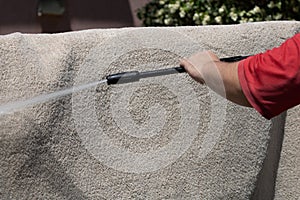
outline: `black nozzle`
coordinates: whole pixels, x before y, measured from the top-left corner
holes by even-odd
[[[106,77],[108,86],[109,85],[114,84],[121,84],[125,83],[136,82],[140,80],[141,78],[145,78],[161,76],[180,73],[186,72],[184,68],[182,67],[173,67],[175,68],[171,68],[155,70],[141,72],[135,71],[123,72],[110,75]]]
[[[135,82],[140,80],[140,73],[137,71],[131,71],[127,72],[123,72],[110,75],[106,77],[108,86],[109,85],[114,84],[121,84],[126,83]]]

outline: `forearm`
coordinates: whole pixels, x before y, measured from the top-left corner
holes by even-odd
[[[203,74],[203,76],[205,80],[206,85],[211,88],[215,92],[231,101],[240,105],[245,106],[251,107],[251,106],[245,96],[240,85],[239,79],[238,76],[238,62],[233,63],[229,63],[217,61],[212,61],[212,64],[210,64],[203,66],[203,70],[201,70]],[[214,65],[214,67],[211,66]]]

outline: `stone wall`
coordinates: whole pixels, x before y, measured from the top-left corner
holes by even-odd
[[[288,111],[286,131],[279,169],[276,191],[274,191],[285,119],[285,113],[269,121],[261,117],[255,110],[235,105],[221,98],[206,87],[196,83],[186,74],[177,74],[161,77],[145,79],[138,82],[120,85],[97,84],[98,80],[109,74],[123,71],[136,70],[141,71],[178,66],[179,58],[188,56],[194,52],[204,50],[211,50],[221,57],[255,54],[277,46],[300,30],[300,22],[267,22],[237,25],[165,28],[139,28],[91,30],[51,35],[17,33],[0,37],[1,88],[0,111],[0,194],[3,199],[272,199],[275,193],[277,199],[297,198],[297,175],[296,169],[297,153],[292,149],[297,149],[297,110]],[[61,92],[55,92],[72,86],[73,93],[60,97]],[[289,177],[294,178],[292,187]]]
[[[299,133],[300,129],[299,124],[300,110],[298,106],[292,109],[287,112],[287,116],[285,130],[284,138],[282,148],[281,157],[279,165],[277,180],[276,185],[276,191],[275,198],[276,200],[287,199],[299,199],[300,195],[300,168],[299,170],[300,162],[300,148],[299,143],[300,145]]]

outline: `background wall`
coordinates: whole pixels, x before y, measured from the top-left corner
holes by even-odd
[[[48,32],[46,33],[63,32],[73,30],[79,30],[95,28],[113,28],[123,27],[140,26],[141,22],[136,18],[136,10],[150,0],[132,0],[128,1],[120,0],[109,1],[105,0],[89,0],[85,1],[75,0],[53,0],[52,2],[56,2],[56,1],[63,2],[65,10],[63,14],[43,14],[42,16],[38,16],[39,5],[41,1],[51,2],[50,0],[32,0],[24,1],[12,0],[10,1],[0,0],[0,34],[5,34],[14,32],[33,33]]]

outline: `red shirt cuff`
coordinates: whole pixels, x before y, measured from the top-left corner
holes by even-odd
[[[251,57],[248,58],[239,62],[238,67],[238,75],[240,84],[243,92],[246,98],[253,108],[258,111],[261,115],[267,119],[271,119],[273,117],[272,114],[268,113],[263,107],[260,103],[255,97],[252,93],[248,83],[247,77],[245,73],[245,68],[243,67],[249,65],[249,59],[251,59]]]

